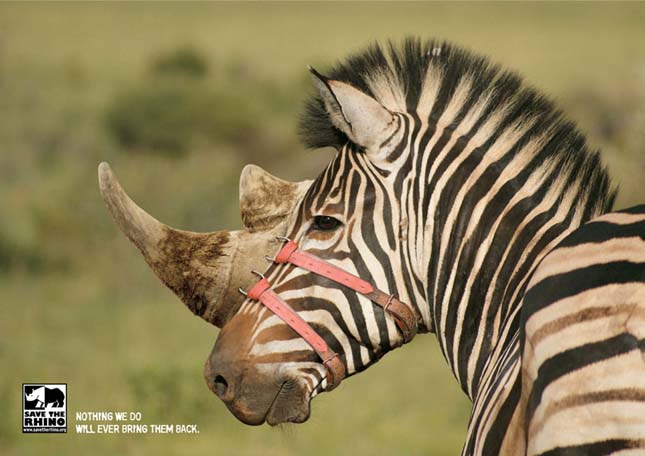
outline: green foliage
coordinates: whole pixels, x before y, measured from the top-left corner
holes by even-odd
[[[151,69],[154,74],[160,75],[189,76],[199,78],[203,77],[207,75],[209,66],[207,60],[202,54],[192,47],[188,46],[184,46],[175,50],[157,57],[152,64]]]
[[[164,81],[155,82],[118,93],[107,113],[107,125],[109,130],[121,146],[127,148],[147,148],[154,151],[176,154],[180,154],[186,152],[195,129],[193,113],[195,100],[200,98],[196,96],[191,88],[175,84],[169,84]]]
[[[154,79],[144,81],[139,85],[117,94],[107,112],[106,121],[108,129],[121,146],[133,152],[141,151],[154,152],[177,156],[187,153],[199,140],[206,140],[213,144],[220,142],[238,143],[244,138],[255,133],[253,128],[256,118],[247,98],[226,91],[214,89],[202,83],[184,79]]]
[[[292,101],[291,92],[270,83],[253,80],[250,69],[239,62],[232,62],[218,79],[205,79],[208,66],[205,57],[186,46],[154,60],[151,65],[151,70],[144,78],[117,92],[106,109],[105,122],[107,130],[119,146],[130,153],[151,153],[177,157],[185,155],[199,144],[213,145],[227,143],[247,150],[247,154],[253,154],[253,147],[267,135],[267,130],[271,123],[265,121],[271,110],[285,111],[286,100]]]
[[[22,232],[10,232],[12,227],[1,226],[0,231],[0,273],[6,273],[10,271],[21,270],[26,270],[34,273],[42,271],[43,267],[43,258],[37,254],[35,242],[28,235],[24,236]]]

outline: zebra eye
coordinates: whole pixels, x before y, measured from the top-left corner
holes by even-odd
[[[343,224],[337,219],[329,216],[319,215],[314,217],[312,228],[318,231],[331,231],[335,230]]]

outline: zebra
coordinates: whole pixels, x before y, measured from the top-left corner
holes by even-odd
[[[299,127],[304,144],[309,148],[334,147],[337,153],[324,171],[300,193],[283,225],[284,236],[301,250],[373,284],[406,305],[415,318],[418,333],[434,333],[451,372],[473,404],[462,455],[526,455],[636,453],[645,451],[645,205],[611,213],[616,193],[597,152],[590,149],[582,133],[550,101],[515,74],[481,56],[447,42],[409,38],[400,45],[376,43],[334,66],[325,76],[310,68],[318,93],[309,100]],[[203,371],[207,384],[237,418],[248,424],[303,422],[309,418],[311,398],[336,386],[310,343],[252,295],[243,300],[224,323]],[[266,244],[269,265],[261,276],[273,292],[313,329],[339,358],[348,377],[362,371],[407,341],[392,315],[361,294],[307,269],[273,261],[276,248]]]

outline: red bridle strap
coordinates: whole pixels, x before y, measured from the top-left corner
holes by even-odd
[[[277,263],[289,263],[302,268],[347,287],[365,296],[384,309],[384,311],[393,317],[403,336],[404,343],[409,342],[417,333],[417,320],[410,308],[405,305],[393,295],[389,295],[377,289],[370,283],[310,253],[300,250],[294,241],[288,240],[273,261]]]
[[[341,382],[345,375],[345,367],[337,353],[331,350],[323,338],[315,332],[311,326],[303,319],[271,289],[271,285],[266,278],[261,278],[248,292],[248,298],[258,300],[282,320],[297,333],[311,346],[321,359],[323,364],[327,370],[327,390],[333,389]]]
[[[417,333],[417,320],[411,310],[393,295],[389,295],[377,289],[369,283],[350,273],[345,271],[310,253],[300,250],[294,241],[288,240],[273,261],[277,263],[290,263],[345,286],[365,296],[376,304],[383,308],[385,312],[392,316],[403,335],[404,343],[409,342]],[[344,365],[337,353],[331,350],[323,338],[303,319],[271,289],[271,285],[266,278],[262,277],[248,292],[248,298],[259,301],[275,314],[307,342],[319,356],[327,370],[327,389],[331,390],[341,382],[346,373]]]

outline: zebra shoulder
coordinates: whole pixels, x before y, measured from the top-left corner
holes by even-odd
[[[522,398],[526,410],[527,454],[575,451],[586,454],[602,449],[615,450],[645,447],[645,204],[627,210],[606,214],[590,221],[571,233],[547,254],[532,276],[523,300],[522,313]]]

